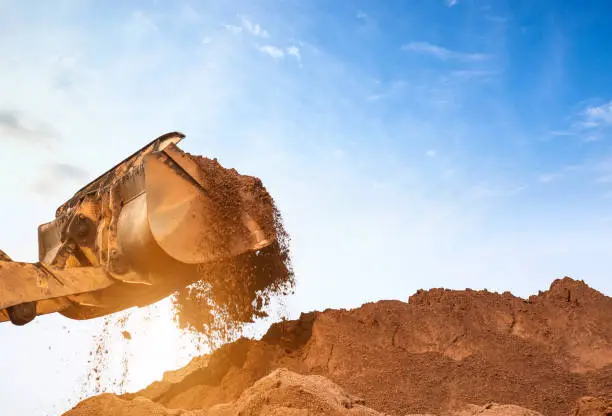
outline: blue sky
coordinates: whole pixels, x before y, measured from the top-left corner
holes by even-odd
[[[51,219],[56,207],[80,187],[153,138],[176,129],[188,134],[181,147],[192,153],[218,158],[223,165],[261,177],[284,213],[292,237],[298,285],[296,295],[286,300],[286,310],[294,317],[302,311],[332,307],[355,307],[364,302],[390,298],[405,299],[417,289],[435,287],[488,289],[526,296],[547,288],[553,279],[569,274],[604,292],[612,295],[609,273],[612,188],[612,82],[610,5],[603,1],[345,1],[125,1],[109,7],[108,2],[65,0],[55,2],[0,0],[0,117],[1,215],[4,220],[0,246],[16,260],[37,261],[36,226]],[[0,403],[8,403],[14,414],[58,414],[75,402],[92,337],[101,321],[76,322],[48,315],[27,328],[0,327],[0,338],[12,340],[0,360]],[[140,388],[166,370],[182,364],[194,353],[177,338],[168,342],[171,325],[166,317],[145,325],[134,317],[135,336],[131,346],[116,340],[117,351],[147,345],[147,353],[135,364],[130,389]],[[41,393],[23,397],[32,388]]]

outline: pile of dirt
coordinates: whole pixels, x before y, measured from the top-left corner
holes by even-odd
[[[259,178],[240,174],[234,169],[223,168],[216,159],[190,155],[199,165],[200,180],[206,184],[207,199],[211,204],[208,218],[215,219],[211,231],[202,236],[202,244],[207,245],[206,249],[225,260],[200,265],[201,280],[175,293],[173,299],[176,312],[176,320],[180,328],[199,335],[213,347],[236,337],[245,323],[252,323],[255,319],[266,317],[272,299],[293,293],[295,282],[289,248],[290,238],[285,229],[280,211]],[[255,252],[248,252],[236,257],[231,256],[232,246],[243,245],[240,240],[254,231],[246,228],[243,219],[245,214],[256,220],[264,236],[275,239],[273,243]]]
[[[337,398],[340,390],[352,399],[340,399],[382,414],[400,415],[415,414],[454,414],[579,415],[607,415],[612,397],[612,299],[588,287],[584,282],[566,278],[554,281],[549,289],[527,299],[521,299],[509,293],[498,294],[485,291],[436,289],[416,292],[407,302],[385,301],[366,304],[354,310],[329,310],[304,314],[298,320],[275,323],[261,340],[242,339],[222,347],[207,357],[205,367],[197,366],[179,380],[156,385],[139,392],[111,398],[132,405],[138,400],[167,409],[199,410],[204,415],[223,404],[243,414],[353,414],[334,411],[319,413],[310,408],[303,410],[297,404],[305,396],[317,403],[330,403],[328,393]],[[266,376],[293,373],[326,378],[294,378],[302,383],[277,402],[257,390],[261,386],[269,386]],[[253,403],[271,401],[277,406],[292,407],[296,412],[246,411]],[[312,382],[323,387],[310,396]],[[93,398],[81,404],[93,403],[101,398]]]
[[[218,404],[206,409],[191,410],[169,409],[144,397],[139,397],[129,400],[110,394],[104,394],[81,403],[68,413],[69,416],[91,416],[95,415],[134,416],[156,415],[163,416],[218,416],[251,415],[270,416],[329,416],[384,416],[385,414],[365,406],[363,400],[347,393],[340,387],[323,376],[311,375],[303,375],[281,368],[264,377],[243,392],[238,399],[230,403]],[[500,405],[492,403],[484,406],[468,405],[459,410],[446,413],[445,416],[543,416],[539,413],[514,405]],[[430,415],[414,414],[406,416],[436,416]]]

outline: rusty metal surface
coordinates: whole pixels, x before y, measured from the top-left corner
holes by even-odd
[[[180,142],[185,136],[182,132],[172,132],[163,135],[157,138],[119,163],[79,190],[75,194],[70,200],[58,208],[57,215],[58,217],[64,213],[67,209],[78,203],[81,198],[88,194],[97,192],[101,189],[110,186],[117,178],[123,174],[133,166],[142,163],[142,158],[147,154],[157,151],[163,150],[167,145]]]
[[[46,268],[39,263],[24,263],[8,261],[0,261],[0,308],[1,309],[26,302],[62,297],[67,295],[98,290],[108,287],[115,282],[102,268],[90,267],[73,268],[60,270],[61,269]]]

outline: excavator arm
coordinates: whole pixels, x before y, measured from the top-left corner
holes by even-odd
[[[182,151],[177,145],[185,136],[176,132],[160,136],[75,193],[73,197],[57,209],[55,219],[38,227],[39,259],[37,263],[16,262],[0,251],[0,321],[10,321],[17,325],[24,325],[39,315],[57,312],[72,319],[91,319],[135,306],[145,306],[166,297],[178,289],[203,278],[201,271],[203,265],[221,261],[269,246],[276,240],[272,200],[259,180],[222,167],[214,160],[193,156]]]

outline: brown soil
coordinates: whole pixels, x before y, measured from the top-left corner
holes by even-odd
[[[206,182],[207,196],[214,206],[210,218],[215,218],[214,232],[207,236],[219,256],[228,256],[232,242],[241,236],[248,235],[240,218],[244,212],[256,219],[265,235],[276,239],[275,243],[256,252],[251,252],[211,264],[200,265],[202,280],[176,293],[173,298],[178,326],[199,335],[213,347],[236,337],[244,324],[265,317],[272,298],[292,293],[295,284],[289,249],[290,238],[284,227],[281,215],[269,193],[258,178],[239,174],[236,170],[223,168],[217,160],[198,156],[191,156],[200,166],[202,180]]]
[[[577,402],[572,416],[601,416],[603,415],[608,416],[612,415],[612,400],[594,397],[583,397]]]
[[[275,416],[384,416],[385,414],[365,406],[363,400],[349,394],[343,389],[323,376],[311,375],[301,375],[286,369],[277,369],[244,391],[239,398],[229,403],[218,404],[206,409],[189,410],[169,409],[144,397],[139,397],[129,400],[108,394],[98,396],[81,403],[66,415],[73,416],[111,415],[116,416],[146,416],[150,415],[169,416],[223,416],[246,415]],[[540,413],[514,405],[500,405],[492,403],[482,406],[468,405],[458,410],[445,413],[446,416],[543,416]],[[436,416],[428,414],[414,414],[406,416]]]
[[[219,349],[209,356],[205,367],[197,366],[179,381],[158,383],[140,392],[122,396],[121,400],[131,403],[137,397],[146,398],[168,409],[211,410],[223,402],[235,407],[244,402],[251,386],[277,369],[285,368],[298,374],[322,376],[342,389],[347,396],[362,398],[358,402],[377,412],[395,415],[420,414],[482,414],[551,415],[608,415],[612,391],[612,299],[588,287],[581,281],[564,278],[553,282],[549,290],[524,300],[508,293],[500,294],[474,290],[456,291],[437,289],[416,292],[407,302],[385,301],[366,304],[355,310],[331,310],[302,314],[299,320],[274,324],[261,340],[240,339]],[[243,414],[303,414],[299,413],[270,413],[247,412]],[[293,396],[289,395],[284,400],[291,408]],[[302,394],[305,386],[296,389]],[[480,406],[477,411],[469,405]]]

